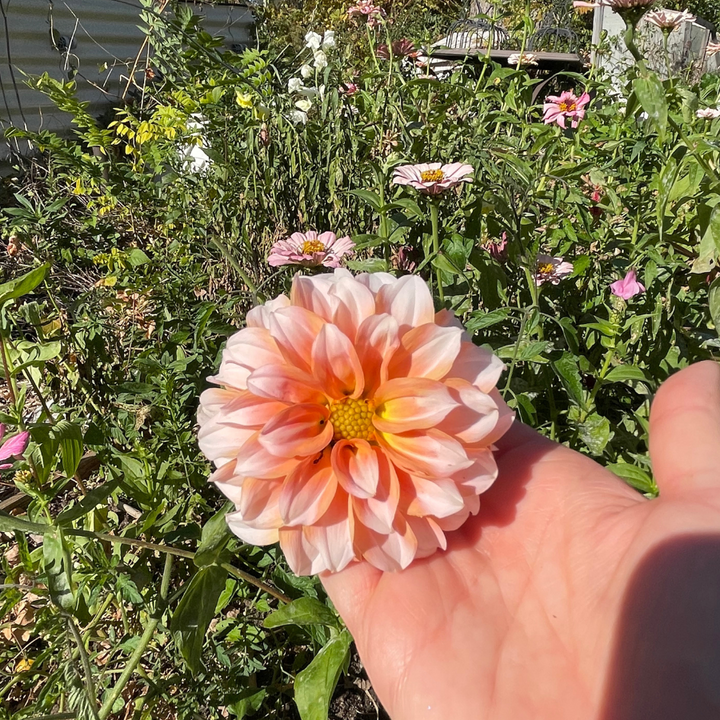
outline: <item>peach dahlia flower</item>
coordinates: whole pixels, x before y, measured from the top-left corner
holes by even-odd
[[[353,561],[363,559],[383,570],[397,570],[446,546],[445,533],[456,529],[479,510],[479,497],[497,477],[492,445],[509,428],[514,416],[494,388],[504,366],[492,353],[473,344],[450,312],[435,313],[431,293],[419,276],[395,277],[384,273],[353,275],[342,268],[331,274],[294,277],[290,297],[283,295],[248,312],[247,327],[229,338],[218,374],[209,380],[221,386],[202,393],[198,418],[200,450],[218,467],[210,479],[236,504],[236,511],[226,516],[231,530],[246,542],[263,545],[279,542],[291,567],[298,575],[340,570]]]

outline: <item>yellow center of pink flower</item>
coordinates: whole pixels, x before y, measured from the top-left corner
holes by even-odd
[[[443,180],[445,175],[443,171],[439,169],[433,170],[428,170],[421,172],[421,180],[424,182],[439,182]]]
[[[321,241],[317,240],[305,240],[301,247],[301,252],[304,254],[312,254],[325,251],[325,246]]]
[[[537,267],[537,273],[540,275],[547,275],[552,274],[554,270],[554,266],[550,263],[539,263]]]
[[[372,401],[361,399],[345,398],[332,404],[330,408],[330,420],[334,429],[334,440],[348,440],[357,439],[370,440],[374,431],[372,420],[374,409]]]
[[[560,111],[565,112],[571,112],[576,110],[576,105],[573,101],[573,103],[561,102],[560,104],[559,102],[559,107]]]

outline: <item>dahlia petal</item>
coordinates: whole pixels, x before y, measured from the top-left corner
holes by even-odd
[[[237,536],[245,542],[254,545],[268,545],[278,542],[279,538],[279,529],[275,527],[270,527],[264,528],[258,527],[254,527],[249,524],[245,523],[239,513],[230,513],[226,515],[226,521],[230,530]]]
[[[332,466],[338,480],[347,493],[355,497],[362,498],[372,497],[375,493],[379,482],[379,465],[376,453],[367,441],[360,439],[353,440],[342,440],[336,443],[332,450]]]
[[[298,306],[291,306],[277,311],[271,315],[269,320],[270,330],[283,356],[289,363],[306,372],[310,371],[313,344],[325,322],[321,317],[310,311]]]
[[[323,560],[318,550],[305,538],[302,527],[282,527],[279,532],[279,540],[281,548],[292,571],[297,575],[312,575],[321,572],[326,568]]]
[[[447,541],[444,532],[438,523],[432,518],[407,517],[407,521],[411,529],[417,540],[417,547],[415,559],[419,559],[430,556],[435,553],[437,549],[445,550],[447,547]]]
[[[241,483],[243,478],[236,477],[235,469],[236,467],[236,460],[231,460],[218,466],[216,470],[212,472],[208,480],[209,482],[226,484],[227,483],[234,482]]]
[[[247,381],[248,389],[255,395],[292,404],[318,404],[325,402],[325,396],[312,376],[296,368],[286,365],[272,365],[255,370]]]
[[[330,295],[329,291],[338,279],[334,274],[327,273],[310,277],[296,274],[293,280],[290,298],[293,305],[307,309],[327,321],[331,323],[336,299]]]
[[[451,379],[446,382],[451,396],[457,404],[453,411],[448,414],[438,426],[442,431],[459,439],[464,443],[471,444],[475,443],[492,444],[484,440],[494,432],[499,416],[498,406],[492,398],[464,380]]]
[[[458,403],[454,400],[447,387],[442,383],[422,377],[399,377],[383,383],[375,394],[376,411],[373,417],[373,425],[383,433],[402,433],[434,427],[454,410],[458,408]]]
[[[501,438],[510,428],[515,418],[515,414],[504,401],[502,397],[497,389],[493,389],[488,394],[495,403],[498,409],[498,419],[495,427],[483,440],[483,444],[491,445]]]
[[[421,377],[439,380],[449,372],[461,349],[462,329],[451,327],[441,327],[433,322],[413,328],[403,335],[400,348],[395,352],[389,365],[389,377],[394,378]]]
[[[364,388],[364,378],[362,366],[353,345],[346,335],[333,324],[325,324],[317,335],[312,351],[312,373],[328,396],[336,400],[349,396],[357,399],[362,393]]]
[[[483,392],[488,393],[495,387],[505,367],[502,361],[491,352],[470,342],[463,342],[452,366],[443,378],[459,378],[467,381],[474,385]]]
[[[260,479],[270,479],[286,475],[291,472],[297,467],[299,460],[292,458],[278,456],[268,451],[259,441],[260,432],[257,432],[245,442],[236,457],[236,474],[245,477],[252,477]]]
[[[381,383],[385,382],[388,377],[388,365],[400,344],[398,323],[390,314],[372,315],[364,321],[358,330],[355,346],[364,372],[365,391],[370,395],[374,393]]]
[[[242,481],[240,501],[236,504],[237,510],[241,515],[244,522],[261,526],[273,525],[278,528],[282,523],[282,519],[279,504],[283,482],[281,478],[271,479],[260,479],[248,477]]]
[[[452,480],[444,479],[430,480],[414,476],[408,476],[413,487],[414,496],[407,509],[406,514],[419,517],[432,516],[440,518],[452,515],[462,510],[464,506],[463,497]]]
[[[258,441],[265,449],[275,455],[286,458],[301,457],[306,457],[320,452],[331,442],[333,434],[333,428],[329,420],[329,412],[326,406],[314,404],[302,404],[291,406],[277,414],[263,427],[259,434]]]
[[[421,474],[430,477],[448,477],[472,464],[460,443],[439,430],[433,428],[425,431],[417,431],[400,434],[378,433],[378,440],[388,453],[392,461],[399,467],[413,474]]]
[[[392,532],[399,503],[400,491],[400,484],[396,470],[383,451],[378,447],[373,448],[378,460],[379,479],[374,496],[364,499],[352,497],[353,510],[359,523],[380,534],[388,534]]]
[[[435,313],[432,296],[428,287],[420,277],[412,275],[407,275],[400,278],[393,284],[386,284],[379,289],[376,299],[376,309],[378,313],[387,313],[393,316],[397,321],[401,331],[407,330],[413,327],[433,322]]]
[[[469,467],[459,471],[452,476],[452,480],[458,484],[463,492],[463,488],[469,488],[475,494],[480,494],[486,491],[496,479],[498,474],[498,468],[492,450],[488,447],[474,448],[466,448],[467,455],[474,462]]]
[[[343,278],[333,285],[329,292],[337,299],[333,316],[333,322],[351,341],[355,341],[358,329],[365,319],[375,314],[375,300],[371,291],[353,278]]]
[[[209,379],[213,382],[243,390],[247,387],[246,383],[249,376],[255,369],[271,364],[283,363],[283,358],[275,341],[268,331],[263,328],[244,328],[230,338],[223,352],[221,365],[217,376]]]
[[[349,499],[345,493],[339,491],[327,511],[316,524],[303,526],[303,533],[307,542],[318,551],[323,561],[324,569],[333,572],[338,572],[346,567],[355,557],[355,553],[348,510]]]
[[[238,455],[250,439],[256,434],[256,430],[225,423],[223,414],[219,414],[203,422],[198,433],[198,442],[200,449],[209,460],[219,465],[225,463]]]
[[[415,557],[418,545],[417,539],[410,526],[402,516],[398,515],[392,532],[385,535],[378,534],[367,528],[355,525],[355,541],[357,549],[362,553],[363,558],[376,568],[388,572],[396,571],[406,568]]]
[[[290,299],[285,295],[281,293],[278,297],[268,301],[264,304],[253,307],[246,315],[246,323],[247,327],[253,327],[269,329],[269,318],[270,314],[278,310],[289,306],[291,303]]]
[[[336,493],[338,483],[329,459],[329,452],[325,452],[319,462],[314,458],[309,458],[301,463],[284,481],[279,498],[279,509],[284,526],[311,525],[319,521],[328,509]]]
[[[230,391],[235,396],[223,404],[223,422],[240,426],[258,429],[278,413],[286,408],[287,404],[256,395],[249,391]],[[216,394],[229,391],[215,390]],[[210,390],[205,392],[214,392]]]
[[[397,283],[397,278],[388,273],[382,272],[377,272],[375,273],[364,273],[357,275],[355,279],[366,287],[376,296],[380,289],[385,285],[391,285]]]

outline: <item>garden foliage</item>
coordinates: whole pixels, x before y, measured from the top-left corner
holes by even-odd
[[[11,433],[30,430],[30,449],[1,479],[12,500],[0,514],[4,579],[1,588],[0,717],[157,718],[273,717],[324,720],[339,674],[358,680],[349,637],[316,580],[292,576],[277,549],[246,545],[229,535],[223,517],[230,507],[206,481],[211,467],[199,454],[194,423],[199,395],[217,366],[223,344],[253,305],[286,290],[295,269],[267,265],[270,245],[294,232],[331,230],[356,242],[349,270],[420,274],[462,321],[475,342],[492,348],[508,365],[499,388],[521,421],[603,463],[643,494],[657,494],[646,450],[650,399],[660,382],[684,365],[717,355],[720,347],[720,194],[718,120],[696,118],[697,109],[717,106],[720,82],[708,74],[692,87],[673,77],[663,81],[639,63],[623,78],[607,78],[598,68],[546,78],[531,69],[499,66],[485,58],[438,78],[408,57],[379,58],[375,47],[401,39],[400,24],[352,25],[343,12],[328,16],[338,29],[320,57],[303,43],[289,55],[276,39],[269,49],[229,53],[185,10],[170,18],[158,15],[148,0],[143,16],[152,50],[144,78],[107,124],[97,121],[75,97],[74,86],[44,76],[30,80],[74,119],[72,140],[46,132],[30,136],[41,154],[4,182],[1,312],[5,402],[0,417]],[[424,162],[471,164],[473,181],[433,199],[390,182],[397,165]],[[576,129],[543,123],[543,101],[568,89],[591,96]],[[563,259],[573,270],[555,282],[536,282],[539,255]],[[645,290],[625,301],[609,288],[632,269]],[[433,243],[433,212],[437,211],[439,238]],[[333,29],[314,21],[304,32]]]

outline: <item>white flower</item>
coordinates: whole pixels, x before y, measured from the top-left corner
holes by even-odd
[[[328,66],[327,58],[326,54],[321,50],[317,50],[314,55],[314,67],[319,70],[323,69]]]
[[[298,92],[302,95],[308,98],[313,98],[320,94],[324,91],[324,86],[321,86],[321,88],[303,86]]]
[[[301,92],[303,88],[303,84],[300,78],[294,77],[296,78],[291,78],[288,82],[288,91],[291,93]]]
[[[306,112],[310,110],[312,106],[312,103],[310,99],[304,98],[304,99],[297,101],[295,104],[298,109],[304,112]]]
[[[310,30],[305,36],[306,46],[307,47],[313,50],[319,50],[323,42],[323,37],[320,35]]]
[[[304,124],[307,122],[308,118],[307,114],[299,110],[295,110],[290,113],[290,120],[295,124]]]
[[[322,49],[327,50],[336,47],[335,35],[334,31],[330,30],[326,30],[322,42]]]
[[[705,108],[696,111],[696,117],[703,119],[715,119],[720,117],[720,109],[710,108]]]
[[[300,73],[303,78],[307,79],[313,76],[314,72],[313,68],[308,64],[303,64],[300,69]]]
[[[509,56],[507,60],[509,66],[528,65],[538,65],[536,58],[538,57],[535,53],[527,52],[516,53]]]

